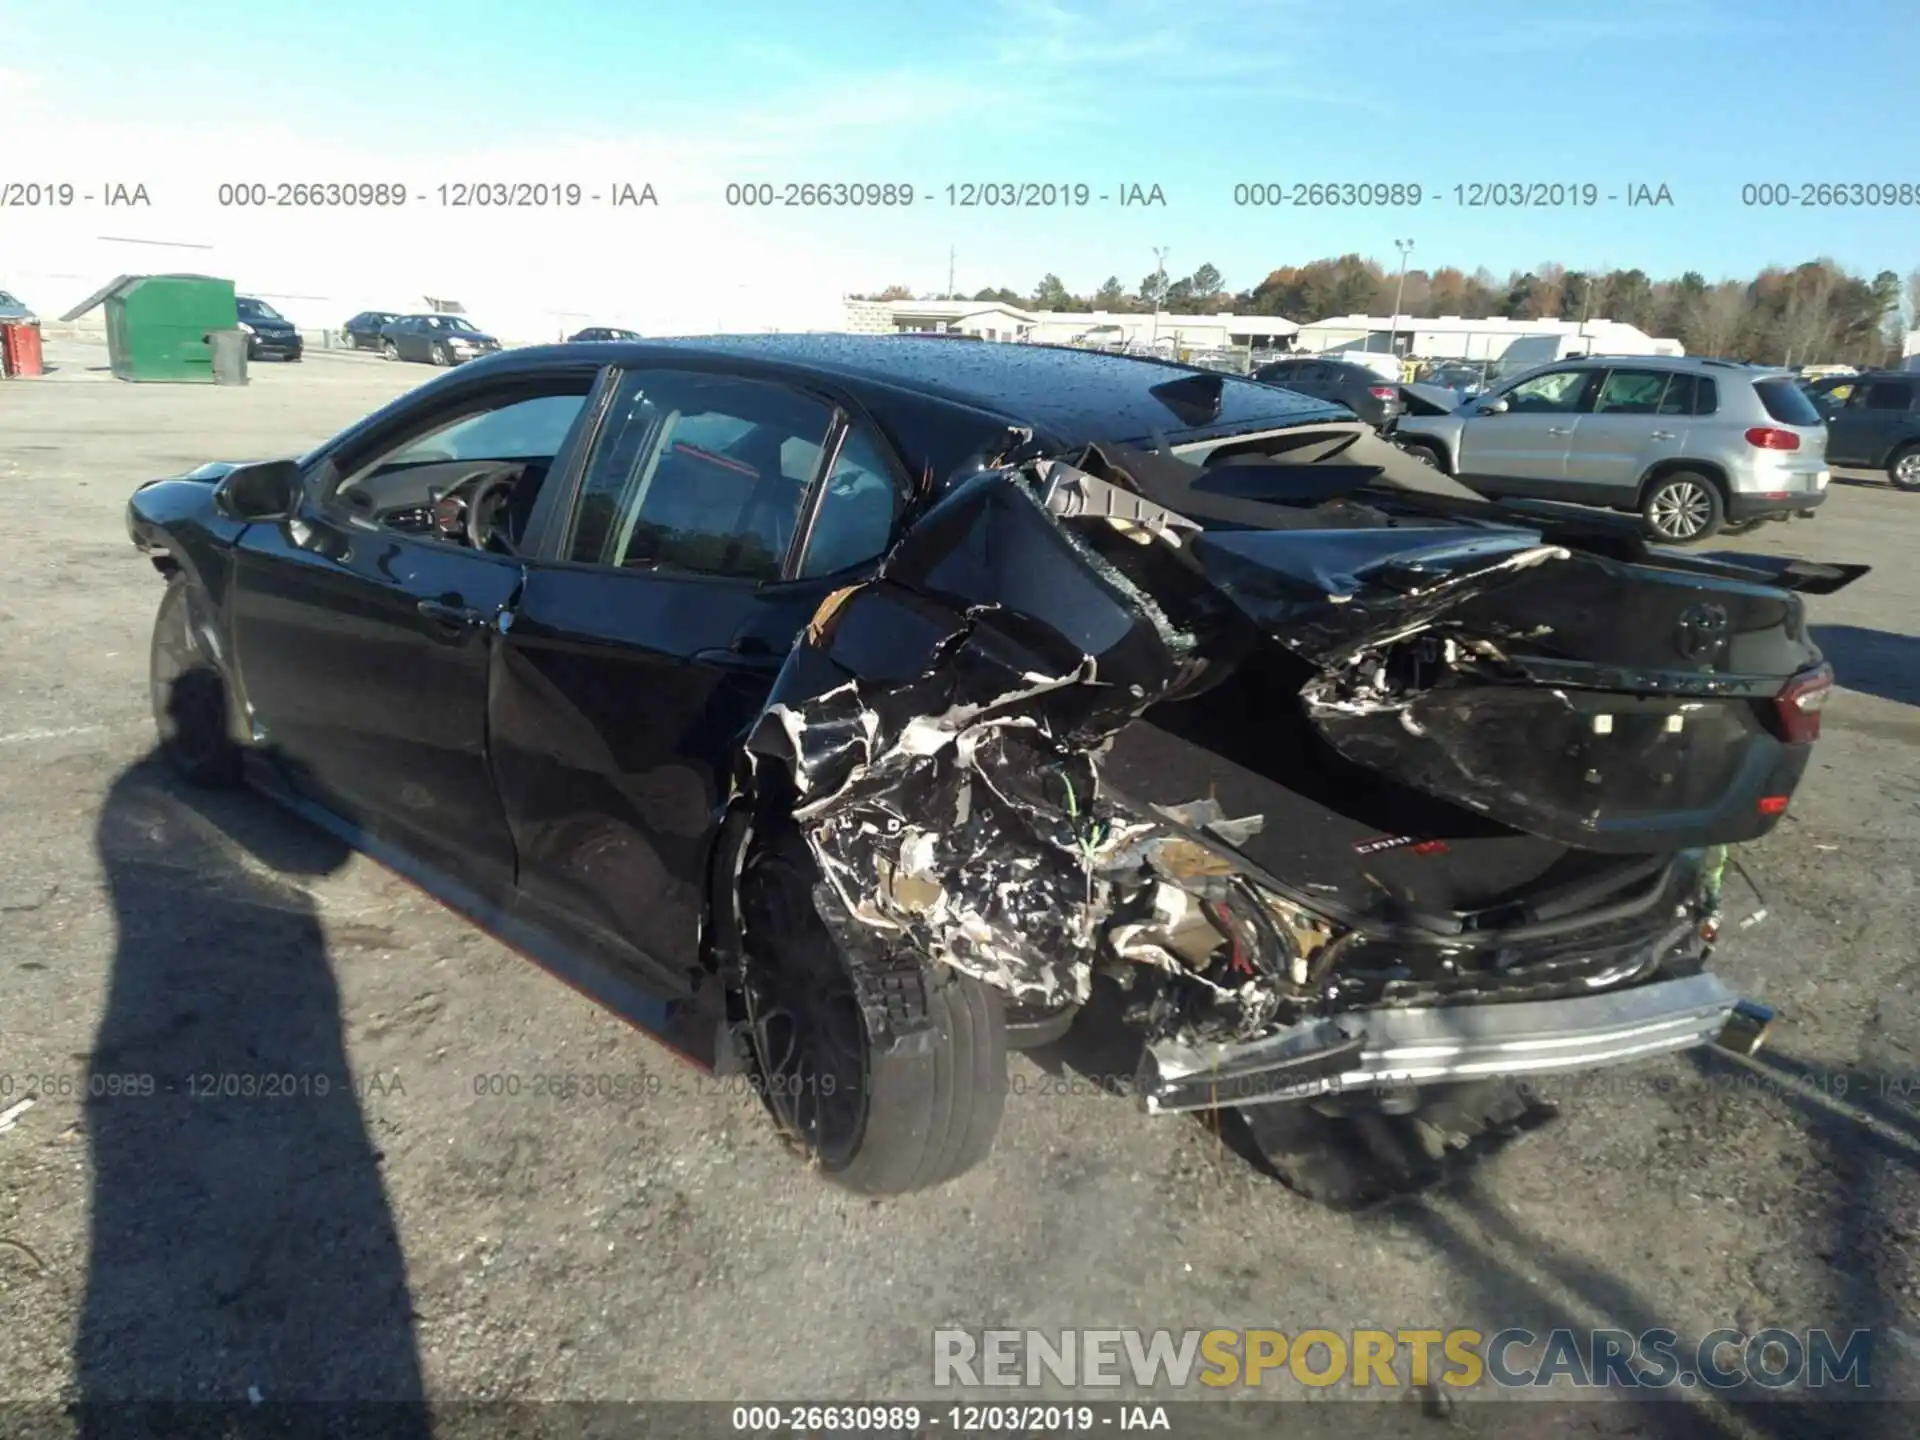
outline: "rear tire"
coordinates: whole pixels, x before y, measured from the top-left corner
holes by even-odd
[[[182,576],[171,577],[156,616],[150,651],[150,694],[161,755],[177,775],[199,788],[232,788],[242,779],[242,753],[230,736],[227,724],[227,694],[224,678],[191,623],[188,584]]]
[[[801,836],[789,829],[763,843],[756,840],[741,878],[746,1006],[753,1063],[769,1108],[783,1132],[831,1182],[869,1196],[899,1195],[940,1185],[979,1164],[991,1151],[1006,1096],[1006,1033],[1001,992],[944,966],[920,962],[917,987],[927,1028],[905,1041],[882,1047],[854,995],[852,974],[811,897],[818,870]]]
[[[1920,490],[1920,444],[1909,444],[1898,450],[1890,457],[1887,470],[1890,483],[1896,488],[1905,491]]]
[[[1641,514],[1653,538],[1658,542],[1674,544],[1692,543],[1709,538],[1718,532],[1726,520],[1726,508],[1718,484],[1706,475],[1689,471],[1674,471],[1649,484],[1643,499]]]

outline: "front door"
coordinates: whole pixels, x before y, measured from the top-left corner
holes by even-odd
[[[573,514],[529,576],[497,655],[491,713],[496,776],[520,857],[522,894],[682,983],[698,956],[712,842],[730,792],[743,739],[794,643],[826,595],[860,575],[885,549],[902,489],[894,463],[827,400],[764,381],[649,369],[622,377],[587,463]]]
[[[564,382],[565,393],[453,396],[395,420],[400,432],[357,455],[320,463],[298,517],[288,524],[251,526],[238,545],[231,608],[237,673],[259,741],[297,792],[490,895],[507,893],[514,874],[513,842],[491,780],[486,729],[491,647],[524,578],[509,538],[475,548],[467,510],[478,499],[504,536],[540,484],[583,408],[591,376]]]
[[[1462,430],[1458,468],[1459,476],[1489,493],[1560,498],[1568,494],[1567,461],[1577,427],[1592,398],[1602,372],[1590,369],[1561,369],[1544,372],[1499,393],[1508,408],[1495,412],[1485,402],[1470,406]]]

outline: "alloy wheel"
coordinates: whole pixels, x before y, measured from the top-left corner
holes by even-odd
[[[1892,476],[1894,483],[1902,489],[1920,489],[1920,449],[1914,449],[1900,456],[1894,464]]]
[[[1712,499],[1696,481],[1676,481],[1661,487],[1649,501],[1647,517],[1654,530],[1664,538],[1688,541],[1698,536],[1707,528],[1713,513]]]

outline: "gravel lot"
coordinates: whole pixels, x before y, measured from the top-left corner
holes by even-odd
[[[1354,1216],[1309,1206],[1237,1159],[1203,1128],[1054,1083],[1024,1058],[993,1162],[940,1192],[881,1205],[855,1200],[801,1173],[752,1100],[703,1077],[398,880],[256,799],[182,794],[148,765],[147,638],[161,583],[126,541],[122,507],[134,483],[206,460],[301,450],[434,371],[342,355],[256,368],[247,389],[118,384],[94,347],[50,340],[47,378],[0,384],[0,522],[14,567],[0,607],[0,1106],[39,1096],[0,1143],[0,1399],[389,1397],[571,1399],[930,1396],[933,1326],[1386,1328],[1668,1326],[1691,1338],[1721,1327],[1873,1327],[1875,1389],[1915,1397],[1920,1287],[1920,889],[1920,567],[1911,562],[1920,499],[1843,478],[1816,522],[1768,527],[1745,544],[1879,566],[1851,590],[1811,605],[1844,687],[1791,818],[1745,857],[1768,913],[1722,945],[1721,972],[1784,1015],[1760,1067],[1688,1057],[1547,1087],[1563,1116],[1490,1156],[1448,1190]],[[329,1094],[274,1098],[84,1097],[86,1069],[101,1075],[279,1072],[332,1081]],[[477,1076],[636,1076],[637,1101],[477,1096]],[[1673,1433],[1796,1433],[1785,1421],[1690,1393],[1662,1411]],[[1836,1434],[1914,1434],[1911,1409],[1849,1406]]]

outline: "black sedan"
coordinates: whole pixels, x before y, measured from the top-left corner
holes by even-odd
[[[569,337],[569,342],[576,343],[626,341],[636,341],[642,338],[636,331],[611,327],[588,327],[577,332]]]
[[[401,316],[390,321],[381,330],[381,351],[388,360],[420,361],[444,367],[453,366],[502,349],[498,339],[480,330],[464,317],[448,314],[432,313]]]
[[[1307,1099],[1413,1125],[1434,1093],[1454,1136],[1513,1113],[1511,1076],[1678,1050],[1719,1036],[1737,998],[1703,966],[1720,922],[1721,847],[1771,830],[1806,767],[1830,680],[1795,590],[1834,590],[1859,569],[1649,552],[1635,528],[1571,507],[1497,505],[1402,454],[1335,407],[1217,372],[1056,347],[947,344],[911,336],[761,336],[516,349],[423,385],[298,460],[209,465],[134,493],[129,531],[167,580],[150,653],[161,751],[189,782],[256,785],[404,874],[700,1064],[750,1074],[777,1121],[828,1177],[867,1194],[938,1184],[987,1156],[1007,1095],[1006,1050],[1081,1031],[1132,1038],[1127,1083],[1155,1113],[1236,1108],[1267,1157],[1308,1191],[1350,1193],[1339,1170],[1293,1167]]]
[[[1386,380],[1375,371],[1356,363],[1321,357],[1299,357],[1280,360],[1254,369],[1250,378],[1342,405],[1375,428],[1384,428],[1403,413],[1404,406],[1398,385]]]
[[[381,347],[384,328],[400,317],[395,312],[362,311],[344,323],[340,332],[345,348],[356,350],[377,349]]]
[[[298,361],[302,358],[303,340],[295,326],[268,303],[253,297],[240,296],[235,298],[239,328],[248,335],[247,353],[249,359],[275,358],[287,361]]]

